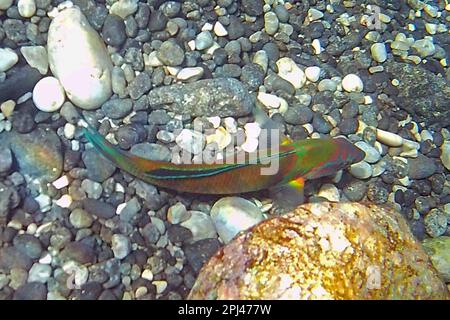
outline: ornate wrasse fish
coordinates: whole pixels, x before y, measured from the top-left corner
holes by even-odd
[[[260,157],[252,162],[236,163],[206,164],[175,164],[168,162],[148,160],[118,149],[104,138],[93,128],[85,123],[83,127],[85,137],[97,150],[118,167],[144,181],[157,186],[183,192],[202,194],[233,194],[257,191],[264,189],[286,187],[300,191],[303,189],[304,180],[330,175],[364,158],[364,153],[345,138],[325,139],[312,139],[288,142],[281,144],[276,152],[267,152],[264,159]],[[271,160],[278,160],[278,170],[272,174],[261,174],[261,170],[269,166]]]

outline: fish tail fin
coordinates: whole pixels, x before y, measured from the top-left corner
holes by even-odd
[[[124,152],[120,150],[115,146],[108,141],[98,132],[90,125],[84,120],[80,120],[78,124],[82,127],[83,133],[87,140],[106,158],[112,162],[118,167],[135,175],[140,171],[134,163],[134,159]]]

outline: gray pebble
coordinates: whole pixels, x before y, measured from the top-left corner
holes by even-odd
[[[128,87],[129,94],[132,99],[135,100],[139,99],[142,96],[150,90],[152,85],[151,80],[151,79],[148,73],[144,71],[145,72],[142,72],[134,78],[131,82]]]
[[[130,151],[132,154],[146,159],[160,161],[170,161],[172,157],[171,152],[167,147],[158,144],[150,143],[143,143],[137,144],[132,147]]]
[[[178,66],[182,64],[184,60],[184,51],[176,42],[169,40],[163,43],[160,47],[157,52],[157,56],[160,61],[165,65],[170,66]]]
[[[102,33],[102,37],[104,41],[108,44],[112,46],[118,47],[122,45],[125,41],[127,36],[125,32],[125,24],[122,18],[113,14],[109,14],[106,18],[103,24]]]
[[[432,237],[437,237],[442,235],[446,232],[447,228],[447,217],[444,212],[438,209],[432,209],[425,217],[424,219],[425,229],[428,234]]]
[[[32,235],[26,234],[20,234],[22,235],[18,235],[14,238],[13,243],[16,249],[22,253],[26,255],[32,259],[36,259],[39,258],[42,252],[42,246],[41,242],[37,238]]]
[[[104,114],[108,117],[112,119],[119,119],[124,117],[130,113],[133,107],[133,103],[131,99],[113,99],[104,103],[101,108]]]
[[[294,105],[290,107],[289,107],[287,111],[284,113],[283,117],[287,123],[295,125],[301,125],[309,123],[313,118],[314,114],[309,108],[295,105]]]
[[[88,198],[83,200],[83,207],[86,211],[95,216],[99,218],[108,219],[114,217],[116,213],[116,209],[110,204],[104,202],[100,200],[90,199]]]
[[[437,168],[435,162],[431,159],[427,157],[420,154],[417,158],[412,159],[408,159],[409,170],[408,173],[408,177],[412,179],[423,179],[427,178],[431,176],[436,172]]]
[[[103,182],[108,178],[115,172],[116,168],[114,164],[108,160],[103,157],[97,150],[92,148],[93,149],[88,149],[83,152],[82,157],[83,162],[87,169],[89,179],[99,182]]]
[[[47,289],[45,285],[41,283],[35,282],[31,282],[25,284],[21,286],[15,291],[13,296],[13,300],[45,300],[47,297]]]
[[[6,173],[11,169],[12,165],[12,160],[13,162],[11,151],[9,148],[1,148],[0,151],[0,174],[5,173]]]

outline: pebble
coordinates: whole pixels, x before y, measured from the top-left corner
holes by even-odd
[[[163,30],[166,26],[168,20],[166,15],[164,15],[162,11],[158,10],[156,10],[150,14],[150,17],[148,27],[149,31],[159,31]]]
[[[312,67],[308,67],[305,69],[305,73],[306,79],[312,82],[316,82],[319,80],[320,76],[321,70],[319,67],[315,66],[310,66]]]
[[[114,257],[121,260],[128,256],[131,251],[131,244],[129,238],[121,234],[114,234],[111,239],[111,247],[114,254]]]
[[[320,197],[322,197],[326,199],[331,202],[339,202],[340,198],[340,196],[339,191],[335,185],[331,184],[323,184],[319,190],[317,194]]]
[[[116,214],[116,210],[111,204],[103,202],[104,201],[99,200],[87,198],[83,200],[83,208],[89,213],[99,218],[105,219],[109,219],[115,216]]]
[[[295,89],[299,89],[304,85],[306,81],[306,77],[305,73],[301,70],[291,58],[286,57],[279,59],[276,63],[278,70],[278,75],[289,82],[293,85]]]
[[[308,11],[308,17],[310,21],[315,21],[320,19],[325,15],[322,12],[314,8],[310,8]]]
[[[139,99],[141,97],[148,92],[151,88],[152,84],[151,79],[148,73],[146,72],[141,72],[132,80],[128,87],[129,94],[132,99],[135,100]]]
[[[80,208],[76,208],[70,213],[69,220],[72,225],[73,226],[78,229],[85,228],[87,228],[91,226],[93,222],[93,219],[91,215],[86,211]]]
[[[191,242],[195,242],[204,239],[212,238],[216,238],[217,236],[215,228],[213,222],[211,218],[208,214],[198,211],[189,211],[190,218],[180,224],[182,226],[191,231],[192,235]]]
[[[138,7],[138,0],[120,0],[118,1],[113,3],[111,7],[110,8],[110,14],[114,14],[124,19],[133,14],[137,11]]]
[[[111,71],[113,66],[109,55],[103,41],[98,34],[90,25],[88,21],[78,7],[72,7],[63,10],[54,18],[49,26],[47,48],[48,52],[49,66],[56,78],[58,78],[65,90],[68,97],[74,104],[83,109],[88,110],[96,109],[106,101],[112,94],[111,85]]]
[[[13,240],[14,248],[21,253],[32,259],[38,259],[41,255],[43,251],[42,245],[38,238],[32,235],[26,234],[21,234],[16,236]],[[25,268],[25,264],[23,267]]]
[[[115,172],[116,168],[114,164],[107,160],[95,149],[91,148],[84,151],[82,155],[82,159],[88,173],[88,177],[92,180],[99,182],[103,182],[108,178]]]
[[[436,46],[434,45],[433,40],[431,40],[427,38],[423,39],[421,39],[414,42],[414,43],[411,47],[417,51],[422,58],[424,58],[432,55],[435,54],[436,50]]]
[[[21,286],[15,291],[13,296],[13,300],[45,300],[47,296],[47,289],[45,285],[41,283],[35,282],[31,282],[25,284]]]
[[[63,88],[57,78],[51,77],[45,77],[40,80],[36,85],[33,90],[33,101],[36,107],[40,110],[46,112],[53,112],[58,110],[63,104],[65,100],[65,93]]]
[[[355,147],[356,146],[365,152],[365,156],[364,161],[371,164],[378,162],[380,160],[381,156],[377,149],[371,146],[365,142],[364,141],[360,141],[355,143]]]
[[[125,24],[123,19],[116,15],[110,13],[106,18],[103,24],[102,33],[102,37],[105,42],[109,45],[116,47],[121,46],[125,41],[127,37],[125,30]]]
[[[379,129],[377,129],[376,136],[377,140],[382,143],[388,146],[393,147],[398,147],[402,146],[403,142],[403,138],[397,134],[383,130]]]
[[[309,108],[301,106],[296,105],[292,105],[294,106],[289,107],[287,111],[283,114],[283,117],[287,123],[295,125],[301,125],[309,123],[313,119],[314,113]]]
[[[441,146],[441,154],[440,158],[442,163],[448,171],[449,169],[450,171],[450,141],[445,141]]]
[[[96,260],[96,255],[94,249],[90,246],[82,242],[68,242],[60,254],[60,259],[63,261],[68,261],[72,260],[79,263],[83,264],[92,263]]]
[[[194,243],[185,245],[183,248],[186,258],[189,264],[195,272],[199,272],[201,268],[209,259],[213,254],[217,252],[221,245],[219,240],[210,238],[212,239],[206,239],[198,241]]]
[[[177,80],[184,81],[194,81],[200,79],[203,75],[205,70],[201,67],[187,67],[189,68],[184,68],[179,71],[176,76]]]
[[[131,111],[133,107],[133,103],[131,99],[113,99],[104,103],[101,108],[104,114],[108,117],[112,119],[120,119],[128,115]]]
[[[36,5],[35,0],[19,0],[17,4],[18,11],[20,15],[21,16],[25,18],[29,18],[33,16],[36,12]]]
[[[144,158],[150,160],[160,161],[164,161],[168,162],[172,159],[172,155],[170,149],[165,146],[158,144],[143,142],[145,143],[140,143],[135,145],[130,148],[130,153],[136,156]]]
[[[343,192],[345,196],[349,200],[353,202],[358,202],[362,200],[366,194],[367,190],[367,185],[365,182],[358,180],[353,180],[343,188]]]
[[[16,106],[16,104],[14,100],[8,100],[0,104],[0,110],[4,117],[2,117],[0,116],[2,120],[5,118],[9,118],[13,113]]]
[[[47,74],[48,70],[48,56],[45,47],[41,46],[23,46],[20,50],[22,54],[27,62],[31,67],[35,68],[43,75]]]
[[[206,142],[207,144],[216,143],[219,150],[223,150],[224,149],[229,145],[230,145],[232,141],[232,137],[230,133],[224,128],[222,127],[218,127],[220,128],[216,129],[215,133],[206,137]]]
[[[265,13],[264,18],[264,29],[268,35],[274,35],[278,30],[279,25],[279,21],[277,15],[273,12],[270,11],[270,12]]]
[[[155,88],[149,92],[148,97],[149,104],[155,109],[161,108],[178,113],[183,109],[183,113],[190,114],[194,117],[199,116],[215,116],[226,117],[230,116],[237,117],[243,116],[249,114],[253,107],[253,101],[247,90],[239,80],[228,78],[218,78],[200,80],[190,83],[177,84]]]
[[[167,220],[172,224],[178,224],[185,221],[190,218],[190,213],[189,213],[184,205],[180,202],[179,202],[174,205],[170,207],[169,208],[167,214]]]
[[[18,55],[12,49],[8,48],[0,48],[0,72],[4,72],[8,70],[15,65],[18,61]]]
[[[215,35],[219,37],[224,37],[228,35],[228,33],[224,26],[219,22],[221,21],[217,21],[215,22],[213,30]]]
[[[210,32],[208,31],[201,31],[196,37],[195,42],[195,46],[197,50],[204,50],[209,48],[213,45],[214,41],[214,40]]]
[[[363,83],[361,79],[358,75],[354,74],[347,74],[342,80],[342,87],[345,91],[350,92],[362,92],[363,88]]]
[[[411,179],[423,179],[427,178],[431,176],[436,172],[437,168],[435,162],[431,159],[423,155],[419,154],[417,158],[412,159],[408,159],[408,177]]]
[[[447,283],[450,282],[450,237],[446,236],[440,236],[440,237],[424,239],[423,244],[425,250],[430,257],[431,261],[433,265]]]
[[[224,243],[228,243],[237,234],[241,231],[245,230],[262,221],[264,218],[259,208],[251,202],[245,199],[238,197],[226,197],[217,201],[212,208],[210,214],[220,238]]]
[[[446,232],[447,228],[447,217],[443,211],[435,208],[436,209],[431,209],[429,213],[425,216],[424,220],[425,228],[426,232],[433,238],[438,237],[442,235]]]
[[[386,47],[384,43],[375,43],[370,47],[372,58],[377,62],[382,63],[387,60],[387,54]]]
[[[6,10],[10,8],[14,1],[12,0],[0,0],[0,10]]]
[[[169,66],[178,66],[182,64],[183,62],[185,57],[183,49],[179,46],[176,42],[168,40],[168,41],[163,42],[157,52],[157,57],[164,65]]]
[[[359,179],[366,179],[372,176],[372,169],[371,165],[364,161],[361,161],[350,166],[349,172],[355,177]]]
[[[60,178],[54,181],[52,184],[55,188],[59,190],[63,188],[68,186],[69,184],[69,180],[67,176],[65,175]]]
[[[197,155],[195,154],[200,154],[203,150],[205,143],[205,139],[203,135],[199,132],[194,131],[187,129],[183,129],[180,133],[176,138],[175,140],[178,146],[183,149],[186,150],[192,154]]]
[[[49,280],[52,273],[52,269],[50,265],[46,264],[35,263],[33,265],[29,271],[28,276],[28,280],[27,280],[29,283],[34,282],[42,283],[45,284]]]

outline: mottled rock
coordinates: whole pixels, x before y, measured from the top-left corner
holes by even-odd
[[[446,236],[442,236],[436,238],[428,239],[424,239],[423,244],[424,248],[428,255],[429,255],[433,265],[443,278],[445,282],[450,282],[450,237]]]
[[[300,206],[292,212],[281,217],[269,219],[240,235],[216,253],[203,268],[189,295],[188,299],[448,299],[450,296],[447,288],[432,265],[426,253],[411,233],[408,224],[400,214],[394,210],[370,205],[343,203],[319,203]],[[345,281],[344,291],[340,281]],[[416,284],[410,287],[411,280]],[[382,276],[389,273],[389,277]]]
[[[412,158],[408,159],[408,177],[412,179],[423,179],[432,176],[435,172],[437,168],[435,162],[431,159],[420,154],[417,158]]]
[[[247,90],[240,81],[230,78],[218,78],[216,79],[207,79],[185,84],[176,84],[153,89],[148,95],[149,102],[152,108],[156,109],[161,108],[180,114],[191,114],[191,116],[218,116],[222,117],[233,116],[237,117],[249,114],[253,107],[253,101]]]

